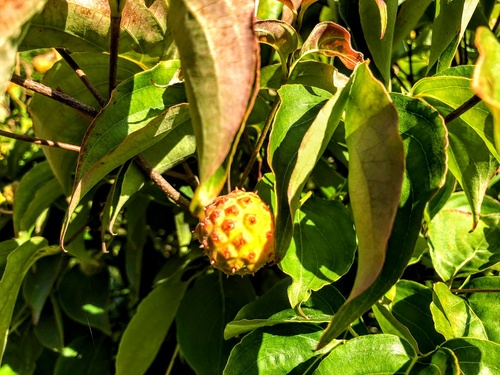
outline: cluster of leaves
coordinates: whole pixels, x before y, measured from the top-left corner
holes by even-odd
[[[85,111],[11,85],[3,98],[1,133],[21,140],[2,138],[0,166],[1,189],[0,250],[0,374],[155,374],[159,373],[366,374],[370,373],[469,374],[500,373],[499,277],[500,248],[500,44],[497,39],[500,4],[493,0],[292,0],[169,0],[88,1],[74,0],[30,0],[8,12],[13,25],[5,39],[0,83],[8,81],[16,52],[19,57],[15,70],[88,105]],[[227,277],[212,269],[190,234],[206,204],[234,184],[255,191],[272,207],[276,220],[275,246],[278,265],[244,277]],[[56,47],[65,57],[44,74],[31,72],[32,57],[48,50]],[[74,70],[78,64],[99,94],[90,93]]]

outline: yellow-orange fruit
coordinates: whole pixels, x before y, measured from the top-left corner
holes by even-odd
[[[205,217],[195,229],[195,233],[205,253],[209,257],[211,265],[229,275],[237,274],[238,275],[253,274],[267,263],[274,260],[274,218],[270,209],[260,198],[257,194],[236,189],[227,195],[217,197],[212,203],[205,208]]]

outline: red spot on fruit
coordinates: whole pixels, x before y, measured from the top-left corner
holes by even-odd
[[[273,237],[273,233],[272,231],[268,231],[266,234],[267,239],[271,239]]]
[[[215,210],[211,213],[210,218],[210,219],[214,220],[218,218],[220,216],[221,212],[222,211],[216,210]]]
[[[253,261],[254,260],[256,255],[255,254],[254,252],[250,252],[248,255],[248,257],[247,257],[249,261]]]
[[[225,259],[230,259],[231,257],[231,252],[227,249],[223,251],[222,254],[223,255]]]
[[[221,227],[225,232],[229,232],[231,230],[235,227],[235,224],[233,220],[226,220],[222,223]]]
[[[232,214],[236,215],[240,212],[239,211],[236,205],[233,205],[225,209],[226,214]]]
[[[247,215],[247,219],[248,223],[253,225],[254,224],[257,222],[256,217],[256,216],[252,214],[253,215]]]
[[[234,241],[233,242],[234,245],[238,247],[245,245],[247,243],[245,239],[242,237],[240,237]]]
[[[216,234],[218,233],[212,233],[211,238],[214,242],[216,242],[220,241],[220,239],[218,235]]]

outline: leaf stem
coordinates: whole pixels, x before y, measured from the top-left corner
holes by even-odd
[[[184,197],[171,185],[164,178],[159,172],[155,170],[143,156],[139,154],[134,159],[140,166],[148,175],[157,186],[170,198],[178,205],[182,208],[189,209],[190,202]]]
[[[469,289],[466,288],[462,289],[451,289],[449,290],[453,293],[500,293],[500,289],[494,289],[496,288],[489,289],[485,289],[471,288]]]
[[[459,107],[454,110],[444,117],[445,124],[447,124],[459,117],[480,102],[482,100],[476,95],[474,95],[468,100]]]
[[[121,14],[119,17],[111,17],[110,40],[109,80],[109,97],[116,86],[118,54],[121,24],[122,16],[121,18]]]
[[[270,113],[267,119],[264,127],[257,142],[256,146],[253,151],[242,175],[239,182],[238,181],[237,187],[242,188],[244,183],[250,172],[264,143],[265,140],[281,102],[278,94],[277,94],[271,108]]]
[[[0,130],[0,136],[2,136],[27,142],[39,145],[44,146],[54,147],[67,150],[76,152],[80,152],[80,146],[65,143],[61,142],[57,142],[49,140],[41,139],[13,133],[2,130]]]
[[[63,58],[74,71],[78,76],[93,96],[97,101],[102,108],[106,103],[105,99],[102,97],[94,86],[90,81],[85,73],[71,56],[68,51],[64,48],[56,48],[56,50]]]
[[[11,78],[11,82],[45,96],[53,99],[61,103],[71,107],[86,115],[90,116],[93,118],[97,116],[99,112],[94,108],[74,98],[59,91],[54,90],[51,88],[35,81],[28,79],[22,77],[14,73]]]
[[[174,365],[176,359],[180,351],[180,346],[181,345],[177,344],[173,353],[169,364],[165,375],[170,375]]]

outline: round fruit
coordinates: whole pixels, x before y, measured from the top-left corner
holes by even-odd
[[[217,197],[212,203],[205,208],[205,217],[195,229],[195,233],[205,253],[209,257],[211,265],[229,275],[236,274],[240,275],[253,274],[267,263],[274,260],[274,218],[269,208],[260,198],[257,194],[236,189],[227,195]]]

